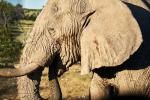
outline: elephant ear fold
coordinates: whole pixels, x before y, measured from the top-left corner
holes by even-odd
[[[91,10],[93,11],[87,11],[87,12],[82,14],[81,19],[81,24],[83,30],[86,26],[87,26],[90,21],[90,16],[94,14],[95,12],[95,10]]]
[[[121,64],[129,58],[140,46],[142,42],[142,37],[140,29],[137,23],[133,18],[127,20],[131,21],[130,22],[130,26],[128,27],[127,25],[119,27],[121,26],[119,26],[117,27],[110,24],[112,24],[114,24],[110,22],[108,26],[107,26],[105,22],[102,21],[103,19],[100,21],[99,19],[97,20],[92,16],[90,23],[88,25],[83,31],[81,37],[81,75],[86,74],[88,74],[91,70],[102,67],[115,67]],[[124,20],[124,25],[126,22],[126,20]],[[92,19],[95,19],[96,21],[96,22],[93,20]],[[108,20],[109,22],[109,17],[106,21]],[[115,21],[118,22],[120,21]]]

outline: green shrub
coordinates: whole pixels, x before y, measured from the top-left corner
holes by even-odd
[[[24,19],[29,20],[33,20],[34,21],[37,17],[39,14],[41,10],[33,9],[24,9],[24,13],[25,15]]]
[[[3,29],[5,28],[0,28],[0,65],[3,64],[13,63],[14,62],[18,60],[19,56],[21,51],[22,45],[20,42],[16,41],[12,35],[13,34],[10,34],[9,30]]]

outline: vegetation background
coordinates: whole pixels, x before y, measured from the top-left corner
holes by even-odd
[[[26,33],[30,31],[36,18],[40,12],[42,10],[32,9],[25,9],[21,6],[23,5],[18,4],[15,6],[3,0],[0,0],[0,69],[14,64],[18,63],[22,48],[23,48],[25,40],[26,40]],[[80,76],[80,67],[78,63],[77,65],[73,65],[68,72],[67,72],[62,76],[59,79],[63,95],[64,100],[80,99],[87,99],[88,97],[88,93],[89,89],[88,88],[90,81],[92,75],[90,74],[91,75]],[[0,100],[17,100],[17,93],[16,78],[0,78]],[[47,98],[50,92],[48,88],[48,76],[47,78],[48,71],[46,67],[43,73],[42,81],[40,85],[41,96],[43,96],[43,98]]]

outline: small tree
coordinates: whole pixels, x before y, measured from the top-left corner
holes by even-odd
[[[14,13],[13,14],[14,9],[13,5],[5,1],[1,1],[0,4],[0,17],[1,21],[0,19],[1,23],[0,21],[1,24],[0,25],[4,27],[4,28],[8,28],[8,26],[13,17],[12,17]]]
[[[0,65],[3,64],[7,64],[8,62],[12,62],[11,63],[17,60],[18,59],[18,55],[20,52],[21,47],[22,47],[20,42],[16,41],[14,37],[11,33],[11,31],[8,26],[9,26],[11,22],[15,20],[14,16],[13,18],[15,12],[14,12],[16,8],[11,4],[5,1],[1,1],[0,4]]]
[[[24,18],[25,17],[24,12],[24,11],[21,4],[18,4],[15,6],[13,19],[18,21],[19,20]]]

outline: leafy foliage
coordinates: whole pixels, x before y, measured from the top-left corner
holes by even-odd
[[[20,33],[20,29],[18,25],[21,24],[22,24],[20,20],[24,19],[31,20],[35,20],[40,11],[41,10],[31,9],[24,9],[23,10],[22,5],[18,4],[15,6],[5,0],[0,0],[0,66],[3,65],[5,66],[6,65],[10,63],[12,63],[18,60],[20,53],[21,53],[22,45],[19,41],[16,40],[16,33]],[[16,24],[17,23],[19,24]]]
[[[15,40],[8,30],[0,29],[0,62],[3,63],[9,63],[7,62],[11,63],[17,60],[19,57],[18,57],[20,53],[22,47],[21,43]]]
[[[23,18],[24,18],[24,11],[21,5],[19,4],[15,6],[12,5],[12,4],[5,1],[1,1],[0,4],[0,26],[4,26],[2,27],[6,28],[10,25],[8,24],[14,21],[17,21]]]
[[[24,9],[25,19],[28,20],[35,20],[39,14],[41,10],[33,9]]]
[[[17,22],[21,19],[22,19],[24,15],[22,11],[23,11],[22,6],[20,5],[13,6],[13,5],[5,1],[1,1],[0,4],[0,65],[3,64],[13,63],[15,61],[19,58],[19,54],[21,51],[22,46],[20,42],[16,41],[15,37],[12,33],[11,30],[10,25],[12,25],[12,23]]]

